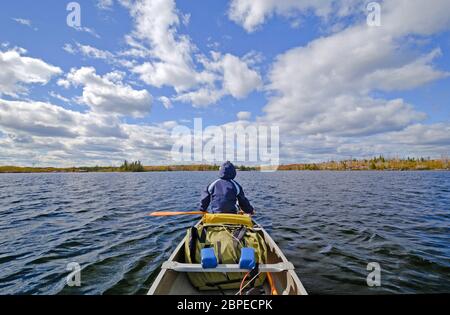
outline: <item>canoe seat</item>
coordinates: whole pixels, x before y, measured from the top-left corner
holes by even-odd
[[[248,269],[242,269],[239,264],[219,264],[214,268],[203,268],[201,264],[197,264],[183,263],[172,261],[167,261],[163,263],[161,268],[175,271],[179,272],[192,273],[218,273],[216,272],[225,273],[243,273],[248,272]],[[258,269],[261,273],[265,273],[269,272],[273,273],[277,273],[292,270],[296,270],[291,262],[278,262],[280,263],[268,264],[260,264]]]

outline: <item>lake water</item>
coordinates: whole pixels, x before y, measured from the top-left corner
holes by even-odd
[[[310,294],[450,293],[450,172],[280,172],[274,173],[240,172],[237,179],[258,211],[256,218],[267,230],[296,267],[296,272]],[[175,172],[169,173],[9,174],[0,174],[0,294],[145,294],[159,271],[160,264],[168,257],[195,219],[188,217],[154,218],[146,216],[149,212],[157,210],[196,210],[200,191],[217,176],[215,172]],[[81,264],[82,287],[66,287],[67,266],[71,261]],[[366,269],[368,262],[378,262],[381,267],[381,287],[368,287],[365,280],[369,273]]]

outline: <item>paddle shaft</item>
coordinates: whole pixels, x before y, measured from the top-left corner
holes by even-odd
[[[160,212],[156,212],[150,213],[150,216],[169,216],[188,215],[203,215],[207,212],[196,211],[186,212],[178,212],[168,211],[166,212],[162,211]]]

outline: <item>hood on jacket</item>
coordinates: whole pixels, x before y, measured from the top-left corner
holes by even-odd
[[[234,179],[236,176],[236,170],[234,166],[231,162],[227,161],[220,167],[219,173],[219,177],[222,179]]]

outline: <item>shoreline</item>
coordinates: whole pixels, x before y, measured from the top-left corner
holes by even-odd
[[[381,156],[377,158],[361,160],[329,161],[331,162],[311,163],[285,164],[277,167],[276,171],[377,171],[382,171],[386,172],[393,171],[450,171],[450,162],[446,159],[426,159],[422,158],[416,159],[386,159]],[[63,168],[53,167],[31,167],[9,166],[0,166],[0,174],[41,173],[118,173],[141,172],[177,172],[200,171],[219,171],[219,165],[198,164],[182,165],[141,166],[137,169],[111,166],[77,167],[67,167]],[[239,171],[264,171],[264,168],[252,166],[235,165]]]

